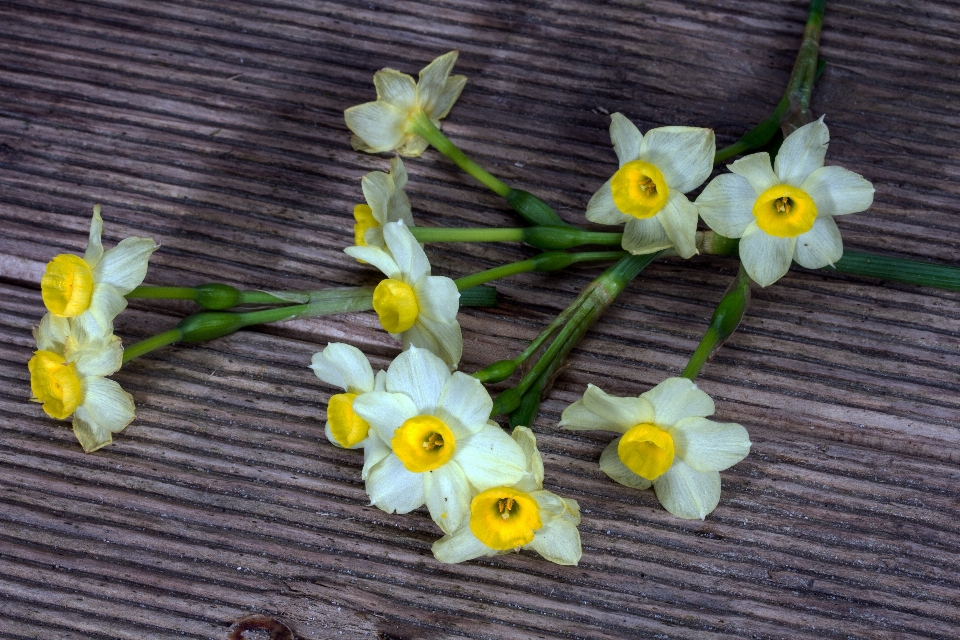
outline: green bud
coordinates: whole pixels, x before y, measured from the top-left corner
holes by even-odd
[[[195,301],[198,305],[206,309],[213,310],[221,310],[228,309],[237,305],[240,297],[240,291],[234,287],[219,283],[209,283],[194,287],[197,293]]]
[[[750,302],[750,279],[746,277],[738,277],[732,284],[716,308],[710,323],[710,327],[716,330],[720,344],[734,333],[741,321]]]
[[[571,248],[582,244],[580,231],[571,227],[545,226],[535,226],[524,229],[523,240],[528,244],[544,250],[555,250]]]
[[[511,376],[516,369],[517,365],[514,360],[501,360],[491,364],[471,375],[483,383],[494,383],[502,381]]]
[[[187,343],[195,343],[210,340],[231,334],[246,325],[239,314],[220,312],[202,312],[185,317],[176,327],[183,333],[180,342]]]
[[[511,413],[520,405],[522,397],[517,388],[509,388],[498,395],[494,401],[491,416]]]
[[[505,196],[507,200],[522,218],[533,225],[548,226],[568,226],[565,222],[542,200],[528,192],[511,188]]]
[[[574,263],[575,259],[573,254],[569,254],[564,252],[554,251],[542,253],[532,259],[535,265],[534,271],[550,271],[562,269]]]

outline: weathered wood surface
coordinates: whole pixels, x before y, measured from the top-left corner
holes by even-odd
[[[768,113],[786,81],[807,9],[800,0],[695,2],[274,1],[6,0],[0,4],[0,333],[0,424],[0,638],[224,638],[232,621],[255,611],[280,617],[303,638],[957,638],[960,622],[960,294],[798,270],[755,296],[748,319],[699,379],[717,400],[719,419],[743,422],[755,443],[750,457],[723,475],[722,504],[703,522],[679,521],[660,508],[651,492],[638,493],[608,481],[596,467],[606,436],[558,431],[559,413],[593,381],[620,395],[637,394],[682,369],[734,267],[723,258],[657,263],[640,276],[574,354],[534,424],[546,462],[548,488],[580,501],[584,555],[579,568],[557,567],[526,553],[446,567],[429,554],[438,533],[424,511],[390,516],[366,505],[356,452],[337,450],[322,437],[327,389],[305,367],[327,341],[350,341],[385,366],[398,350],[370,315],[294,321],[193,347],[170,348],[126,366],[115,378],[137,398],[138,418],[108,449],[84,456],[68,428],[27,402],[31,330],[43,313],[37,284],[45,262],[58,252],[83,252],[92,204],[102,202],[108,243],[133,234],[160,241],[146,283],[187,285],[216,280],[257,288],[303,288],[370,283],[374,275],[344,255],[361,175],[388,162],[350,150],[342,109],[372,99],[371,73],[385,65],[413,73],[438,54],[457,47],[468,86],[444,127],[450,136],[506,180],[542,195],[568,220],[579,221],[588,198],[614,168],[606,114],[621,110],[644,129],[665,124],[713,126],[723,145]],[[955,263],[960,237],[959,9],[952,2],[830,1],[821,50],[830,63],[813,100],[831,127],[830,161],[866,175],[878,189],[872,211],[839,221],[847,246]],[[599,270],[585,268],[503,281],[500,309],[463,311],[466,371],[517,352]],[[433,151],[407,163],[416,219],[427,226],[516,225],[511,211]],[[514,244],[429,246],[436,272],[459,276],[532,254]],[[117,331],[128,343],[172,325],[189,307],[137,302],[117,320]]]

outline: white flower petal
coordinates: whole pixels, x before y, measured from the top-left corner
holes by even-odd
[[[446,423],[458,439],[479,432],[488,422],[493,403],[487,390],[479,380],[461,372],[454,372],[445,382],[437,405],[436,416]]]
[[[696,234],[698,218],[697,206],[690,202],[685,195],[676,191],[670,191],[665,207],[654,217],[660,223],[680,257],[689,258],[697,253],[696,244]]]
[[[402,335],[402,339],[405,349],[411,346],[417,346],[428,350],[438,356],[450,367],[455,369],[462,356],[463,343],[461,327],[458,322],[441,322],[425,317],[418,317],[413,327]]]
[[[121,368],[123,351],[119,337],[111,335],[108,339],[95,341],[82,346],[71,358],[76,368],[77,374],[81,377],[97,376],[102,377],[113,374]]]
[[[648,401],[642,398],[630,397],[618,397],[610,395],[590,383],[583,397],[584,406],[593,413],[616,426],[615,432],[623,433],[638,424],[651,422],[653,418],[653,408]]]
[[[570,430],[595,430],[612,431],[622,433],[624,429],[620,426],[595,414],[585,407],[582,398],[563,411],[559,425],[562,428]]]
[[[702,519],[716,508],[720,497],[721,486],[719,473],[715,471],[707,472],[696,472],[680,459],[675,459],[672,467],[654,481],[654,488],[658,499],[663,507],[674,516],[687,519]]]
[[[94,287],[89,308],[78,316],[73,319],[73,323],[82,327],[88,335],[106,335],[112,333],[114,320],[128,305],[127,300],[112,285],[104,283],[96,283]]]
[[[472,532],[468,524],[464,524],[461,528],[454,533],[443,537],[432,545],[432,552],[437,560],[444,563],[458,563],[474,559],[481,556],[494,555],[498,552],[483,544]]]
[[[674,246],[662,224],[659,216],[645,219],[627,218],[622,239],[622,248],[634,255],[642,255],[669,248]]]
[[[641,490],[648,489],[652,483],[648,480],[636,474],[624,465],[618,454],[618,447],[622,437],[621,435],[608,445],[604,450],[601,455],[599,463],[601,470],[609,477],[616,482],[629,487]]]
[[[388,513],[407,513],[423,505],[425,501],[424,482],[421,474],[413,473],[407,470],[397,456],[392,453],[371,468],[366,481],[366,489],[372,504]]]
[[[820,214],[817,218],[811,230],[797,237],[796,248],[794,259],[797,263],[806,268],[813,269],[821,268],[835,263],[842,257],[843,251],[841,234],[832,216]]]
[[[313,355],[311,368],[318,377],[329,385],[343,389],[350,393],[360,394],[374,389],[374,374],[367,358],[358,348],[342,343],[330,343],[324,350]]]
[[[674,443],[676,456],[681,457],[693,470],[703,472],[724,470],[739,462],[748,455],[751,444],[748,433],[744,427],[735,423],[719,423],[699,417],[693,417],[681,421],[673,426],[669,431]]]
[[[391,392],[404,394],[410,398],[421,414],[435,414],[444,386],[451,376],[448,366],[435,355],[426,349],[412,347],[396,357],[387,369],[387,389]]]
[[[465,439],[457,441],[453,460],[459,463],[470,482],[477,491],[483,491],[498,486],[512,486],[522,478],[525,471],[525,461],[523,452],[518,444],[498,426],[494,423],[488,423],[483,429]]]
[[[786,274],[794,255],[796,244],[796,238],[782,238],[771,236],[761,231],[754,221],[747,229],[739,244],[739,252],[742,263],[750,277],[762,287],[769,286]]]
[[[415,287],[415,293],[420,315],[439,322],[455,322],[459,307],[460,294],[454,281],[448,277],[440,276],[428,276],[417,283]]]
[[[757,195],[749,181],[741,175],[732,173],[719,175],[710,182],[696,200],[699,215],[712,230],[728,238],[739,238],[754,219],[752,211]]]
[[[378,100],[388,103],[402,110],[408,111],[414,109],[417,104],[416,94],[417,90],[415,82],[411,76],[389,68],[385,68],[375,73],[373,80],[377,91]]]
[[[100,214],[101,208],[99,204],[94,206],[87,247],[83,257],[84,261],[90,265],[91,269],[96,267],[104,252],[101,239],[103,222]]]
[[[135,418],[135,406],[132,396],[121,388],[115,381],[99,377],[87,377],[81,379],[82,401],[74,416],[74,431],[85,451],[89,452],[97,449],[112,441],[111,434],[121,431]]]
[[[150,239],[135,237],[127,237],[116,246],[105,252],[93,271],[94,280],[98,283],[106,283],[114,286],[121,295],[125,295],[141,284],[147,272],[149,256],[160,246]]]
[[[587,206],[585,216],[589,221],[601,224],[616,225],[623,224],[628,221],[635,218],[624,214],[617,208],[614,202],[611,187],[612,177],[592,196]]]
[[[693,382],[685,378],[675,377],[664,380],[652,389],[644,393],[640,397],[650,402],[654,408],[654,423],[662,428],[674,425],[685,418],[692,417],[703,417],[711,415],[715,410],[714,402],[709,395],[697,388]]]
[[[42,319],[38,327],[34,330],[33,334],[36,341],[38,350],[43,350],[62,354],[64,351],[64,344],[67,338],[70,334],[70,320],[66,318],[55,316],[48,312]]]
[[[621,167],[626,163],[639,158],[641,144],[643,137],[638,128],[627,118],[622,114],[618,112],[611,115],[610,136],[617,156]]]
[[[430,265],[423,249],[403,223],[399,221],[389,223],[383,226],[385,242],[402,275],[400,279],[408,284],[413,285],[419,282],[426,276],[430,276]]]
[[[712,172],[716,148],[714,132],[709,129],[692,127],[670,126],[648,130],[643,137],[640,149],[639,158],[654,165],[661,171],[671,192],[687,193],[702,184]]]
[[[786,138],[780,148],[775,159],[774,168],[780,182],[799,188],[803,183],[813,172],[822,167],[829,142],[829,132],[822,117],[818,120],[807,124],[797,129]]]
[[[382,272],[387,278],[398,279],[400,276],[400,270],[393,258],[384,250],[378,247],[372,246],[361,247],[359,246],[352,246],[344,249],[344,251],[347,255],[371,264]]]
[[[436,98],[432,100],[432,104],[425,106],[424,110],[430,118],[436,125],[438,120],[446,117],[454,104],[458,99],[467,81],[466,76],[460,75],[450,76],[446,81],[440,93]]]
[[[441,96],[446,86],[448,78],[457,60],[459,52],[454,50],[438,57],[420,71],[419,80],[416,86],[420,105],[428,115],[432,117],[437,99]]]
[[[401,146],[396,149],[397,153],[403,156],[414,157],[419,157],[425,151],[429,144],[424,138],[417,136],[410,136]],[[438,123],[433,124],[438,125]]]
[[[385,443],[390,443],[396,430],[408,419],[419,414],[416,406],[410,398],[402,393],[394,393],[378,391],[372,391],[358,396],[353,403],[353,410],[371,426]]]
[[[527,549],[533,549],[548,561],[561,565],[573,566],[578,564],[582,554],[581,542],[578,530],[574,524],[562,519],[555,519],[546,523],[535,533],[533,541],[523,547]]]
[[[394,181],[385,173],[378,171],[367,173],[361,180],[361,187],[366,201],[372,212],[374,219],[382,225],[388,222],[387,217],[388,204],[394,193]]]
[[[345,121],[348,127],[365,146],[362,147],[352,140],[355,148],[373,153],[389,151],[397,148],[403,143],[406,136],[404,129],[407,113],[401,109],[384,102],[377,101],[363,104],[348,108],[344,113]]]
[[[803,183],[800,188],[814,200],[819,214],[833,216],[842,215],[864,211],[872,205],[874,196],[874,189],[871,183],[858,174],[838,166],[826,166],[815,170]]]
[[[529,493],[542,490],[544,475],[544,469],[541,455],[536,446],[536,439],[531,429],[523,426],[518,426],[513,429],[511,436],[520,447],[523,452],[526,463],[524,475],[512,488]]]
[[[450,462],[438,468],[423,474],[423,483],[426,504],[430,513],[431,517],[444,533],[450,533],[458,529],[469,513],[471,498],[469,483],[460,465],[455,462]]]
[[[361,479],[365,481],[369,476],[371,469],[392,452],[389,446],[374,432],[370,433],[366,439],[361,443],[364,451],[364,463],[361,475]]]
[[[733,173],[739,175],[746,179],[755,192],[754,199],[768,189],[780,183],[780,181],[771,166],[770,154],[766,152],[759,152],[739,159],[726,167]],[[751,211],[753,203],[751,200]]]

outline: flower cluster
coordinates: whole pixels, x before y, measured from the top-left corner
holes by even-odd
[[[749,155],[728,166],[731,172],[714,178],[693,204],[683,195],[701,185],[711,173],[716,147],[712,130],[686,127],[665,127],[649,130],[645,136],[623,115],[614,112],[609,132],[621,166],[590,200],[586,213],[587,220],[605,224],[625,224],[622,247],[634,254],[645,254],[673,247],[681,257],[688,258],[696,253],[696,231],[698,215],[714,231],[729,238],[740,238],[739,255],[750,277],[761,286],[768,286],[786,274],[792,261],[811,269],[834,264],[842,255],[842,241],[833,217],[866,210],[872,204],[874,189],[866,179],[841,167],[823,165],[830,135],[822,118],[797,129],[786,138],[771,169],[770,156],[765,152]]]
[[[433,546],[436,557],[443,562],[454,562],[526,548],[534,549],[549,560],[562,564],[576,564],[580,558],[579,511],[576,501],[564,499],[542,489],[543,467],[532,432],[524,427],[515,428],[512,438],[489,418],[493,402],[480,381],[461,372],[451,372],[447,364],[428,350],[411,346],[396,357],[385,372],[373,373],[371,365],[358,349],[344,344],[331,344],[314,356],[312,369],[322,380],[347,392],[332,396],[328,405],[326,431],[328,439],[339,447],[364,449],[364,464],[362,474],[371,503],[389,513],[407,513],[424,505],[445,536]]]
[[[145,276],[149,257],[159,247],[152,240],[134,237],[124,239],[114,248],[104,251],[101,241],[102,220],[98,204],[94,209],[87,248],[83,257],[62,253],[49,262],[41,281],[42,298],[48,311],[33,334],[38,347],[28,364],[33,398],[51,418],[63,420],[73,417],[74,433],[85,451],[92,452],[110,443],[113,434],[125,428],[135,417],[133,399],[116,382],[105,378],[120,369],[123,351],[120,341],[113,333],[113,319],[127,306],[124,296],[138,286]]]

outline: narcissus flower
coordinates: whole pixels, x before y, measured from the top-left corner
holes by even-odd
[[[559,426],[573,430],[606,430],[621,434],[602,453],[599,466],[610,478],[631,488],[646,489],[652,485],[661,504],[672,514],[682,518],[703,518],[718,505],[721,489],[719,472],[739,462],[748,454],[751,444],[746,430],[739,424],[714,422],[705,418],[714,412],[713,400],[686,378],[669,378],[637,398],[612,397],[591,384],[583,397],[563,412]]]
[[[562,498],[542,489],[543,466],[534,435],[530,429],[521,426],[514,429],[513,437],[523,450],[527,464],[527,471],[519,482],[511,486],[498,486],[479,493],[471,500],[469,520],[463,522],[458,529],[434,543],[432,549],[436,558],[442,562],[456,563],[480,557],[528,549],[536,551],[549,561],[564,565],[577,565],[582,553],[579,533],[576,527],[581,522],[577,501]]]
[[[843,251],[841,236],[833,217],[863,211],[872,205],[874,190],[871,183],[857,174],[838,166],[823,166],[829,140],[829,131],[822,118],[797,129],[784,140],[772,168],[769,154],[765,152],[749,155],[728,166],[732,173],[719,176],[709,183],[696,201],[702,218],[715,231],[724,236],[741,239],[739,245],[740,258],[749,276],[761,286],[768,286],[787,273],[792,260],[804,267],[813,269],[831,265],[842,257]]]
[[[328,402],[325,433],[329,441],[339,447],[351,449],[364,449],[364,465],[361,478],[366,479],[371,467],[389,454],[390,449],[370,428],[369,424],[353,410],[354,401],[363,394],[374,390],[385,391],[386,373],[379,370],[375,376],[365,355],[358,348],[342,343],[331,343],[322,351],[314,354],[311,367],[319,379],[332,386],[343,389],[344,393],[333,395]]]
[[[361,184],[366,203],[355,205],[354,214],[356,222],[354,226],[355,245],[385,248],[382,226],[387,223],[401,220],[408,226],[414,226],[410,203],[403,189],[407,182],[407,174],[400,158],[396,157],[391,160],[391,170],[389,174],[378,171],[372,172],[363,177]]]
[[[136,237],[125,238],[114,248],[104,251],[101,243],[102,225],[100,206],[95,205],[87,248],[83,257],[62,253],[49,262],[41,281],[42,298],[49,312],[60,318],[75,318],[74,322],[84,325],[85,331],[91,335],[99,333],[112,333],[114,319],[127,305],[124,296],[138,286],[146,275],[148,258],[159,247],[153,240]]]
[[[431,268],[424,251],[402,221],[388,223],[383,227],[386,250],[375,247],[350,247],[344,250],[348,255],[369,263],[380,269],[388,277],[377,285],[373,295],[373,305],[383,328],[395,338],[401,340],[404,349],[413,346],[429,349],[452,367],[456,367],[462,354],[463,341],[460,326],[456,319],[460,295],[454,282],[450,278],[430,275]]]
[[[399,355],[387,369],[386,392],[374,391],[357,396],[352,409],[371,426],[392,451],[371,469],[366,481],[366,488],[373,504],[390,513],[406,513],[426,504],[433,519],[445,533],[455,531],[469,512],[472,494],[502,485],[511,486],[524,476],[525,458],[520,446],[489,419],[493,401],[479,380],[460,372],[452,373],[443,361],[425,349],[411,348]]]
[[[673,247],[681,257],[688,258],[696,253],[697,208],[683,195],[697,187],[711,174],[716,147],[714,133],[711,129],[686,127],[664,127],[652,129],[643,136],[636,126],[620,113],[611,115],[610,135],[621,167],[589,201],[586,213],[587,220],[603,224],[625,224],[622,243],[624,249],[634,254],[645,254]]]
[[[82,324],[47,313],[34,333],[38,349],[28,363],[33,400],[41,403],[45,412],[54,419],[64,420],[73,415],[73,430],[84,450],[92,452],[112,442],[112,434],[120,431],[135,418],[133,397],[121,389],[119,383],[105,378],[121,368],[123,351],[119,338],[109,333],[88,334]]]
[[[458,51],[451,51],[437,58],[420,72],[419,81],[415,83],[411,76],[389,68],[378,71],[374,76],[374,82],[377,92],[377,100],[349,108],[344,112],[346,124],[355,135],[351,141],[354,149],[371,153],[384,152],[395,150],[403,156],[420,156],[428,145],[427,141],[415,133],[416,122],[419,117],[426,117],[439,128],[439,121],[447,115],[459,96],[466,82],[466,76],[449,76],[458,56]]]

